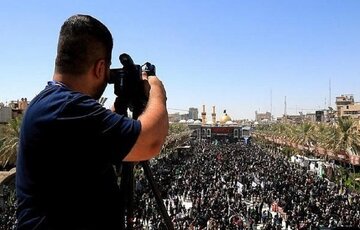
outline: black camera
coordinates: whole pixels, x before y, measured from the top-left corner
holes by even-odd
[[[148,76],[156,75],[155,70],[155,66],[148,62],[147,62],[141,66],[135,64],[130,56],[124,53],[119,56],[119,59],[124,68],[110,69],[110,73],[109,84],[114,84],[114,92],[117,97],[114,104],[115,112],[127,116],[128,109],[133,112],[133,118],[137,119],[139,115],[143,112],[148,101],[148,96],[146,95],[144,86],[149,83],[142,78],[142,73],[146,72]],[[125,205],[121,209],[120,213],[124,216],[120,217],[124,221],[126,215],[127,223],[127,229],[133,229],[133,224],[132,220],[134,216],[132,204],[133,205],[134,178],[133,163],[131,162],[122,162],[121,165],[116,165],[116,168],[121,169],[121,185],[120,185],[122,197],[122,201]],[[161,194],[154,180],[148,161],[143,161],[141,162],[144,172],[148,179],[161,213],[164,219],[165,228],[171,230],[175,229],[168,214],[162,199]],[[122,225],[123,225],[122,229],[125,229],[125,224],[123,221]],[[124,212],[126,208],[128,212]]]
[[[110,73],[109,84],[114,84],[114,93],[118,96],[115,102],[115,108],[116,112],[120,114],[127,115],[127,109],[128,109],[137,115],[140,115],[147,103],[148,99],[147,95],[145,95],[144,84],[142,77],[142,72],[146,72],[148,76],[155,75],[155,66],[148,62],[142,65],[134,64],[132,58],[128,54],[124,53],[119,56],[120,61],[124,68],[116,68],[110,69]]]

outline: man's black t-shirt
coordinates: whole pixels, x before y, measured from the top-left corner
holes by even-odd
[[[121,161],[132,148],[141,130],[140,122],[112,112],[90,97],[81,93],[72,91],[60,83],[50,82],[48,86],[38,95],[31,102],[25,113],[21,129],[16,171],[16,190],[18,202],[18,229],[119,229],[120,190],[117,184],[117,179],[113,168],[113,164]]]

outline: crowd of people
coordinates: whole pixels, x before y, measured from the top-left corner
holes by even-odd
[[[150,161],[153,174],[175,229],[259,229],[259,225],[263,229],[311,229],[345,227],[360,227],[360,195],[351,192],[347,189],[315,174],[309,172],[308,168],[300,166],[281,154],[273,152],[255,145],[246,145],[238,143],[223,143],[195,142],[190,149],[177,152],[155,160]],[[135,171],[134,225],[136,229],[161,229],[163,218],[160,213],[158,205],[153,196],[153,192],[148,183],[148,178],[141,172],[142,167],[137,165]],[[9,204],[2,210],[0,229],[15,229],[15,214],[16,205],[14,201],[8,200]],[[5,188],[6,195],[14,197],[12,192]]]
[[[0,193],[2,197],[0,199],[0,230],[12,230],[16,229],[16,210],[17,204],[16,206],[15,188],[14,184],[2,184],[4,185],[0,185]]]
[[[310,229],[344,227],[360,227],[360,195],[352,193],[344,187],[335,184],[311,172],[306,168],[292,162],[284,155],[272,152],[255,145],[251,146],[232,143],[213,144],[205,142],[193,143],[191,152],[168,155],[152,163],[154,178],[158,180],[166,206],[176,229],[254,229],[261,224],[262,229]],[[151,190],[147,185],[147,178],[138,173],[136,185],[135,221],[138,228],[143,229],[157,229],[163,219],[159,212]]]

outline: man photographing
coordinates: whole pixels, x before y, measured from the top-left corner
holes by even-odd
[[[119,188],[113,165],[123,161],[135,162],[149,160],[159,153],[168,131],[168,116],[166,108],[166,93],[162,83],[156,76],[148,77],[149,89],[149,100],[143,113],[135,120],[113,112],[101,106],[96,100],[100,98],[106,88],[109,78],[113,40],[110,31],[99,20],[87,15],[74,15],[65,21],[60,30],[53,80],[33,99],[27,109],[22,122],[17,160],[16,189],[18,204],[18,229],[121,229],[121,223],[119,213],[122,204]]]

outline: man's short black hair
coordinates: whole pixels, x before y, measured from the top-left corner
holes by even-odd
[[[72,75],[84,74],[90,66],[100,59],[105,59],[110,66],[111,58],[111,54],[113,46],[113,39],[111,33],[105,25],[98,20],[88,15],[74,15],[67,19],[62,26],[60,32],[57,51],[57,55],[55,63],[55,72],[62,74],[74,74]]]

